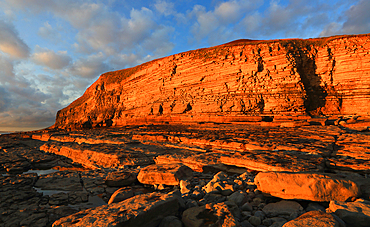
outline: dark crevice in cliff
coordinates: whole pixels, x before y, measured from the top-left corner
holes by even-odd
[[[188,103],[184,111],[182,112],[184,113],[188,112],[192,110],[192,107],[190,103]]]
[[[322,114],[321,108],[325,106],[327,94],[327,92],[324,88],[320,86],[321,82],[321,78],[316,72],[317,65],[316,67],[315,58],[318,51],[314,48],[310,42],[303,40],[290,40],[283,44],[287,51],[287,57],[292,65],[294,70],[298,73],[304,86],[306,93],[304,104],[307,114],[312,115],[318,115]],[[296,73],[293,70],[292,74]]]

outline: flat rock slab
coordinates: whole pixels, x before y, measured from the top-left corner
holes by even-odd
[[[360,190],[356,183],[349,180],[343,179],[337,176],[328,174],[306,173],[275,172],[260,172],[255,178],[255,182],[259,190],[273,196],[285,199],[297,199],[315,201],[328,202],[332,200],[345,201],[351,198],[357,198],[360,194]]]
[[[195,154],[197,153],[191,154],[180,154],[176,153],[174,154],[168,154],[156,157],[154,161],[158,164],[180,163],[181,163],[189,167],[194,171],[198,172],[202,172],[206,170],[208,168],[216,167],[221,164],[220,157],[223,155],[219,153],[205,153]]]
[[[52,226],[54,227],[81,226],[87,227],[104,226],[108,226],[112,227],[116,226],[135,227],[139,226],[154,227],[159,225],[164,217],[169,216],[177,215],[179,207],[177,197],[159,193],[151,193],[149,194],[138,195],[118,203],[115,203],[85,210],[60,219],[54,222]]]
[[[35,185],[35,187],[40,188],[43,190],[51,190],[72,191],[81,191],[83,190],[82,186],[78,172],[62,171],[58,171],[60,172],[56,172],[45,175],[41,175],[38,179]]]
[[[72,159],[74,161],[82,164],[89,168],[95,169],[100,167],[111,168],[120,167],[126,165],[145,165],[152,164],[153,160],[149,159],[140,149],[132,149],[128,147],[122,145],[106,144],[87,144],[51,142],[52,143],[47,143],[40,147],[40,149],[46,152],[52,153],[65,156]]]
[[[220,160],[223,164],[228,165],[236,166],[258,171],[287,171],[291,172],[312,171],[319,171],[323,170],[324,166],[324,160],[322,156],[316,155],[312,155],[305,153],[294,151],[273,151],[269,150],[267,151],[257,151],[249,152],[237,153],[233,155],[226,155],[221,157]]]
[[[180,180],[187,180],[193,176],[193,171],[188,167],[180,163],[176,163],[172,164],[167,164],[151,165],[141,169],[137,178],[140,183],[145,184],[149,184],[153,185],[157,184],[172,185],[179,185]]]
[[[330,168],[335,169],[351,171],[355,170],[356,171],[362,171],[369,172],[370,166],[370,133],[346,133],[338,137],[338,141],[336,143],[337,149],[328,160],[327,164]]]
[[[184,211],[182,218],[182,221],[185,227],[197,227],[210,226],[231,227],[235,227],[240,226],[238,222],[230,211],[228,206],[224,203],[220,203],[214,204],[210,203],[203,206],[190,208]]]
[[[366,227],[370,225],[370,201],[368,201],[361,199],[359,199],[354,202],[348,202],[332,201],[330,202],[328,210],[332,212],[338,216],[349,226]]]
[[[299,216],[299,217],[284,224],[283,227],[295,227],[310,226],[331,227],[340,227],[340,223],[330,214],[328,214],[322,211],[311,211]]]

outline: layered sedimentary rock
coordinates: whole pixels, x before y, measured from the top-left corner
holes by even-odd
[[[57,113],[55,128],[88,128],[100,126],[115,126],[139,123],[170,122],[207,122],[270,121],[276,115],[304,115],[308,116],[329,115],[370,115],[370,54],[370,35],[366,35],[345,36],[303,40],[299,39],[263,41],[240,40],[219,46],[186,52],[159,59],[131,68],[103,74],[95,83],[88,88],[84,95]]]

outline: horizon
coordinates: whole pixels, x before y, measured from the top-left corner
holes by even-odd
[[[46,128],[54,124],[57,111],[67,106],[82,95],[85,91],[103,73],[133,67],[152,60],[192,50],[220,45],[241,39],[263,40],[286,39],[302,39],[370,33],[370,2],[363,0],[350,1],[336,0],[326,1],[316,0],[307,4],[303,1],[286,0],[250,1],[235,0],[225,1],[168,1],[162,0],[152,1],[124,2],[112,0],[105,3],[98,1],[62,1],[53,0],[49,1],[39,0],[26,1],[16,0],[0,0],[0,24],[0,131],[29,131]]]

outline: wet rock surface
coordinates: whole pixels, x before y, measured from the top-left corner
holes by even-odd
[[[98,222],[103,226],[112,226],[124,223],[130,226],[267,226],[300,226],[310,223],[325,226],[366,226],[369,206],[369,169],[367,169],[370,135],[368,131],[350,129],[341,125],[310,125],[295,127],[278,127],[243,124],[215,124],[205,123],[184,125],[148,125],[75,131],[42,131],[0,136],[0,227],[11,226],[74,226],[96,226]],[[81,160],[84,154],[89,156],[85,163]],[[155,212],[149,207],[160,207]],[[139,204],[135,209],[131,202]]]

